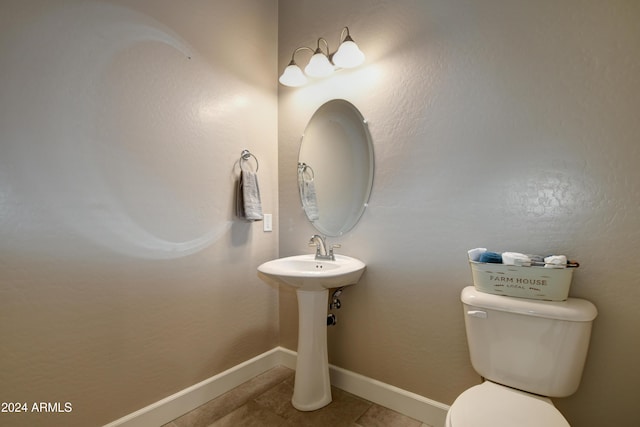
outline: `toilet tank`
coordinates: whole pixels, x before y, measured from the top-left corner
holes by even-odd
[[[521,390],[550,397],[564,397],[573,394],[579,386],[588,349],[593,321],[597,315],[596,307],[589,301],[573,298],[558,302],[534,300],[481,293],[471,286],[462,290],[461,299],[463,303],[466,331],[472,365],[477,372],[486,379]]]

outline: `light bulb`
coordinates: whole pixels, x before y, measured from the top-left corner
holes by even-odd
[[[328,59],[327,56],[318,49],[311,58],[308,64],[305,68],[305,73],[312,77],[325,77],[331,74],[334,70],[333,66]]]
[[[306,84],[308,80],[300,68],[292,61],[285,69],[279,79],[280,83],[286,86],[293,87],[298,87]]]
[[[363,63],[365,59],[365,55],[358,47],[356,43],[348,35],[344,42],[339,47],[338,51],[333,56],[333,63],[340,68],[353,68]]]

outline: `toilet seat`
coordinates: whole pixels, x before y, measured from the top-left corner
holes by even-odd
[[[542,426],[549,427],[570,427],[569,423],[553,405],[550,399],[527,393],[494,383],[486,381],[481,384],[468,389],[459,396],[452,405],[447,415],[446,427],[538,427]]]

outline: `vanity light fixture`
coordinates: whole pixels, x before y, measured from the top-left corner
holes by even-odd
[[[296,87],[302,86],[308,82],[307,76],[318,78],[326,77],[332,74],[336,69],[345,68],[352,68],[356,67],[364,62],[365,56],[350,36],[348,27],[344,27],[340,36],[341,41],[337,51],[333,53],[330,53],[328,42],[323,38],[317,39],[317,47],[315,50],[308,47],[299,47],[294,50],[291,61],[285,69],[279,79],[279,82],[285,86]],[[295,54],[302,50],[308,50],[314,53],[311,58],[304,71],[295,63]],[[326,52],[322,50],[320,44],[322,40],[326,49]]]

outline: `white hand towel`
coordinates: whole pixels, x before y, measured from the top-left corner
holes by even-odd
[[[545,266],[545,268],[566,268],[567,266],[567,257],[563,255],[552,255],[554,256],[549,256],[544,258]]]
[[[259,221],[263,219],[263,216],[257,174],[249,171],[242,171],[241,176],[241,190],[243,214],[240,216],[249,221]]]
[[[520,253],[512,252],[502,252],[502,258],[503,264],[507,265],[522,266],[531,266],[531,259],[526,255]]]

